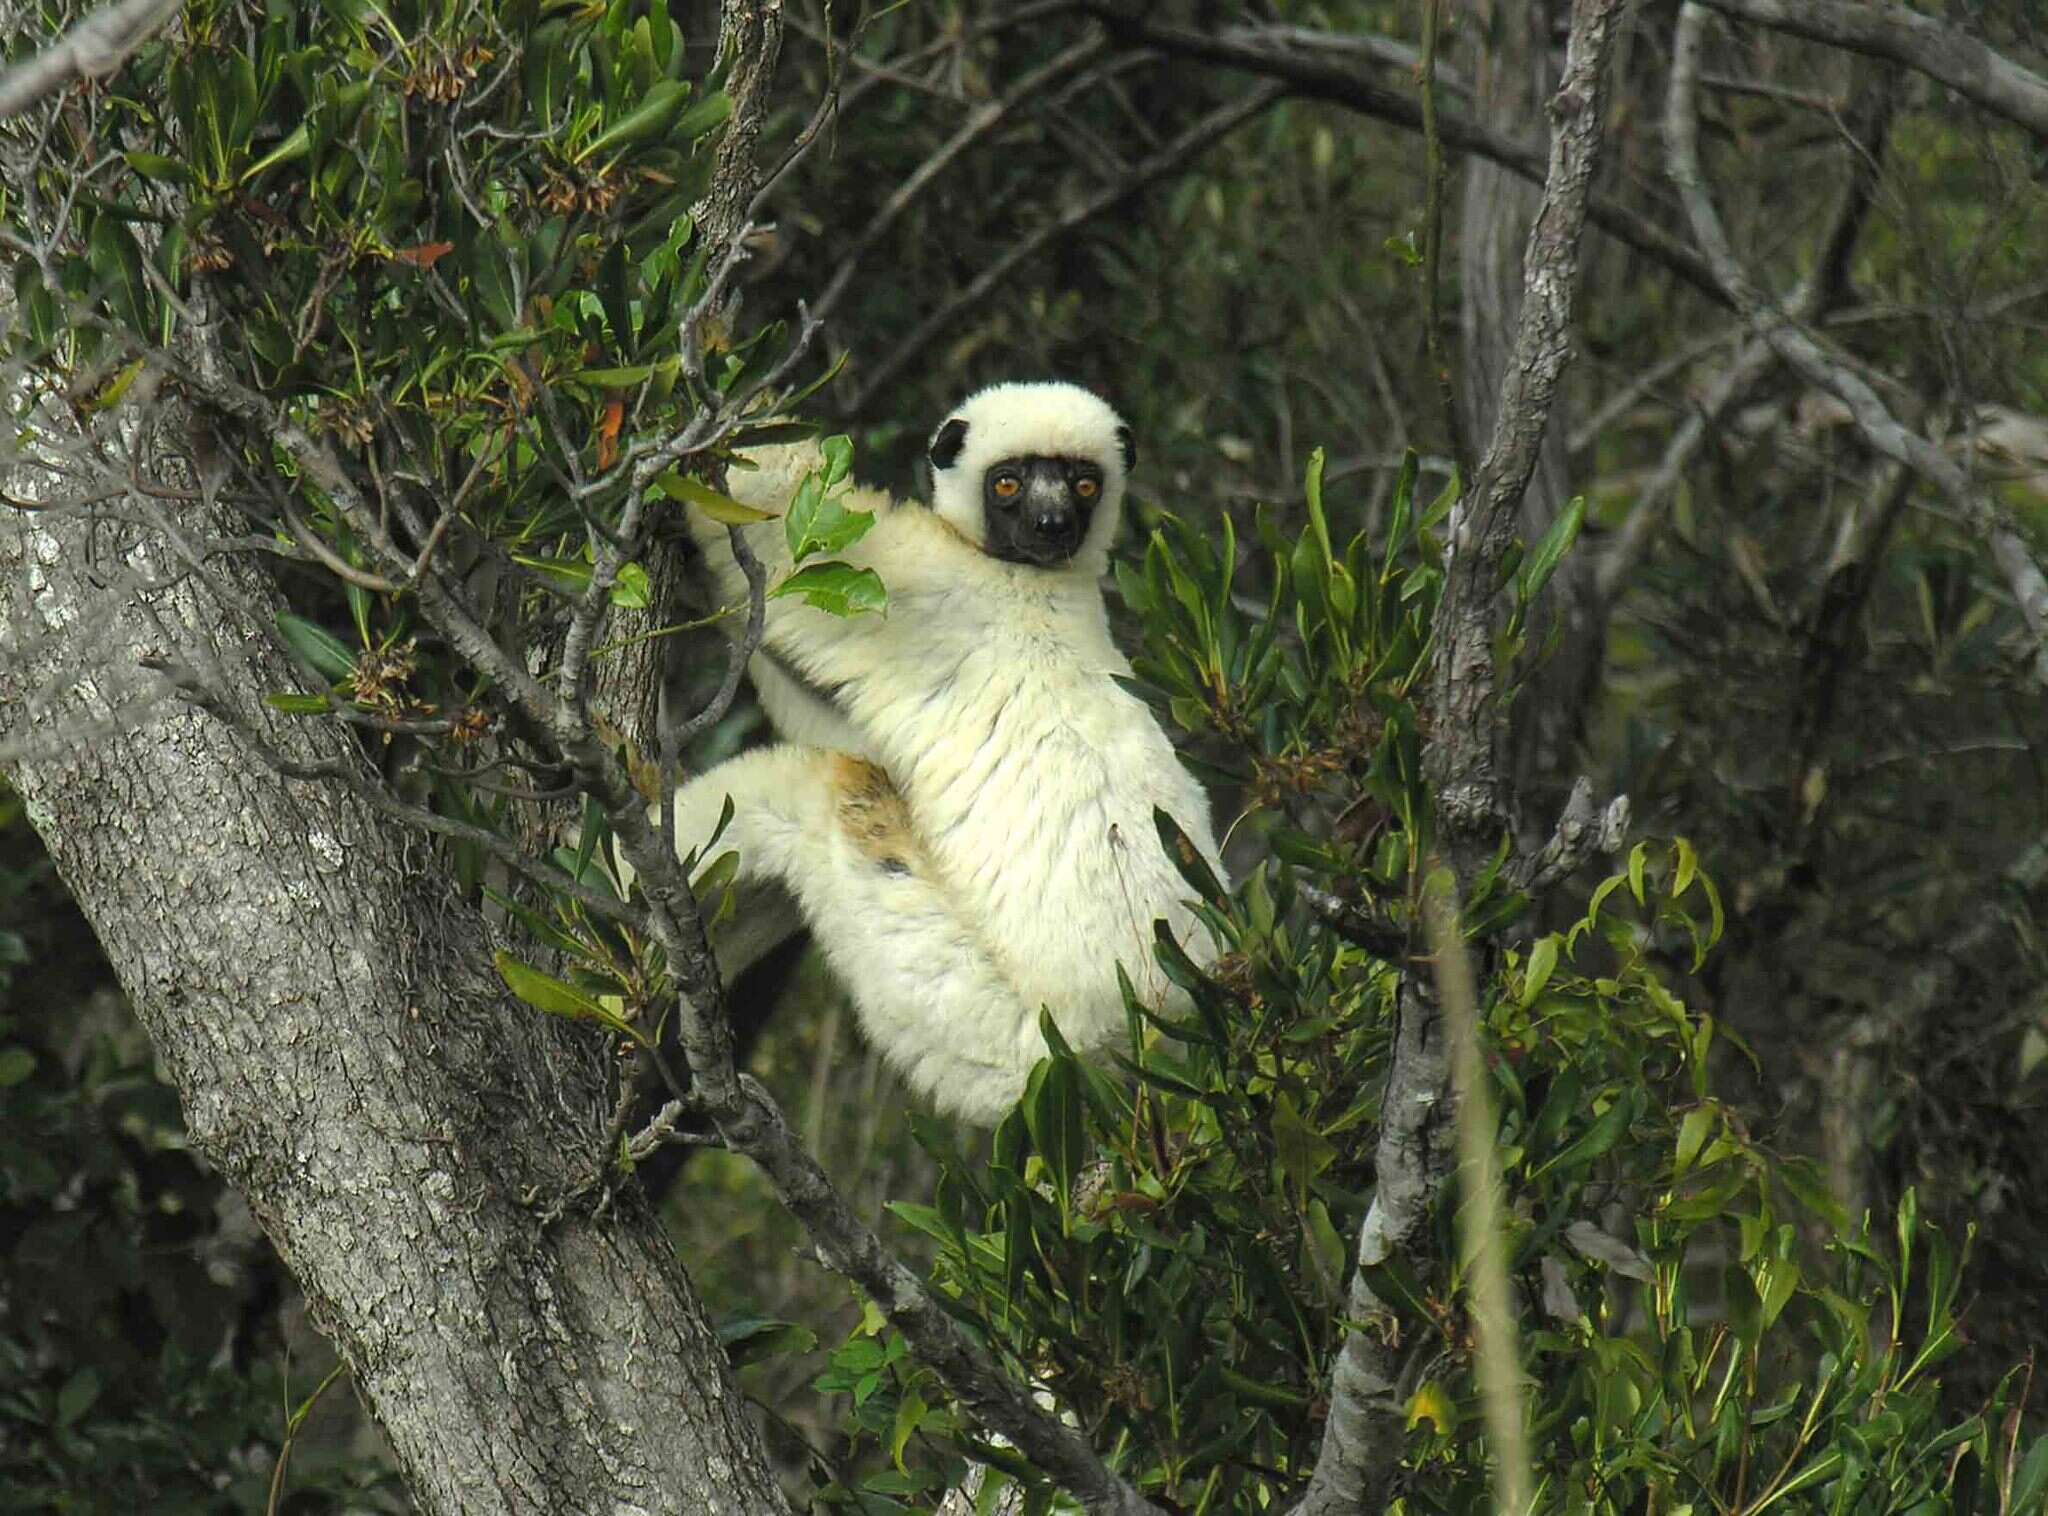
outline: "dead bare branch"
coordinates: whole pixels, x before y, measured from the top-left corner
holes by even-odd
[[[1695,237],[1732,302],[1758,336],[1804,379],[1840,399],[1865,441],[1879,453],[1909,467],[1942,492],[1972,530],[1984,540],[2035,641],[2034,669],[2037,679],[2048,684],[2048,582],[2024,538],[1968,472],[1932,441],[1902,425],[1852,361],[1799,324],[1794,311],[1777,308],[1738,260],[1705,181],[1699,155],[1696,98],[1706,10],[1689,0],[1680,10],[1665,116],[1668,173],[1677,187]]]
[[[54,42],[0,74],[0,120],[15,116],[79,79],[95,80],[113,73],[129,55],[181,8],[182,0],[119,0],[114,4],[92,12],[69,28]]]
[[[1881,58],[1932,77],[1973,102],[2048,139],[2048,81],[1949,22],[1890,3],[1869,4],[1848,0],[1701,0],[1709,8],[1813,40]]]

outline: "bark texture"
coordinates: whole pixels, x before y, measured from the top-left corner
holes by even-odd
[[[1523,252],[1542,189],[1481,155],[1466,161],[1459,228],[1461,353],[1459,392],[1467,436],[1485,439],[1494,428],[1517,334],[1524,289]],[[1550,657],[1533,673],[1515,715],[1511,740],[1516,792],[1544,820],[1562,797],[1603,653],[1602,623],[1589,554],[1575,552],[1560,563],[1544,601],[1530,616],[1529,644],[1540,647],[1553,632],[1558,639]],[[1477,84],[1475,110],[1485,124],[1512,140],[1540,139],[1546,132],[1545,107],[1554,86],[1550,5],[1497,2],[1481,9],[1468,65]],[[1526,543],[1539,539],[1571,497],[1566,437],[1571,419],[1563,405],[1553,405],[1527,489],[1517,506],[1518,533]]]
[[[334,789],[275,778],[215,719],[148,685],[137,660],[148,654],[243,712],[295,681],[260,624],[276,610],[261,579],[217,558],[203,584],[159,537],[71,513],[0,516],[0,753],[60,871],[95,927],[181,1096],[193,1145],[242,1191],[340,1349],[424,1512],[761,1513],[787,1509],[693,1291],[652,1215],[625,1196],[602,1216],[573,1211],[546,1225],[536,1204],[591,1173],[606,1115],[605,1049],[593,1038],[520,1006],[497,984],[481,919],[453,898],[428,846]],[[277,746],[300,759],[345,755],[332,726],[272,724]]]

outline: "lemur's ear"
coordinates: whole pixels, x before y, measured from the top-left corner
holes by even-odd
[[[967,440],[968,424],[964,418],[954,417],[944,422],[932,438],[928,448],[928,456],[933,468],[940,470],[950,468],[958,460]]]
[[[1116,429],[1116,436],[1121,450],[1126,475],[1134,469],[1136,460],[1136,451],[1133,431],[1130,426],[1120,424]]]

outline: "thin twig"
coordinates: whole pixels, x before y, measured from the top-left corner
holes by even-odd
[[[1241,124],[1262,112],[1284,93],[1280,85],[1268,83],[1202,117],[1123,178],[1100,190],[1027,236],[1016,241],[967,286],[917,325],[907,337],[869,372],[843,407],[847,413],[858,413],[871,396],[884,389],[944,330],[965,311],[980,306],[1015,268],[1079,226],[1110,209],[1155,180],[1176,169]]]
[[[1012,112],[1032,102],[1046,86],[1076,70],[1106,49],[1106,40],[1097,32],[1080,39],[1022,77],[1008,92],[975,108],[954,132],[885,198],[846,252],[812,308],[820,319],[827,319],[849,286],[862,259],[955,160],[1005,122]]]

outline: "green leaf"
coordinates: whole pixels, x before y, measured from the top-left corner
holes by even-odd
[[[264,695],[264,704],[286,715],[305,716],[326,714],[333,706],[328,696],[302,693],[272,693]]]
[[[1617,1092],[1611,1104],[1584,1132],[1563,1150],[1532,1171],[1528,1177],[1531,1182],[1554,1170],[1567,1173],[1590,1164],[1614,1146],[1625,1133],[1634,1116],[1634,1103],[1627,1092]]]
[[[88,243],[89,262],[111,312],[132,331],[146,336],[154,331],[153,308],[140,249],[128,227],[116,215],[100,215],[93,224]]]
[[[777,518],[777,513],[746,505],[694,478],[675,471],[669,471],[654,479],[654,487],[669,499],[694,506],[711,519],[727,525],[743,525]]]
[[[527,928],[539,941],[568,958],[589,960],[590,952],[584,945],[530,908],[486,886],[481,887],[483,895]]]
[[[1554,933],[1538,940],[1532,947],[1524,976],[1518,1004],[1525,1008],[1532,1004],[1550,980],[1558,960],[1561,939]]]
[[[1335,558],[1322,500],[1321,487],[1325,466],[1325,451],[1318,446],[1311,454],[1305,471],[1304,488],[1312,534],[1323,565],[1328,566],[1334,564]]]
[[[520,309],[507,264],[507,250],[493,231],[486,229],[476,234],[469,250],[467,261],[472,293],[481,304],[499,332],[508,333],[520,327]]]
[[[1228,894],[1199,850],[1173,817],[1163,809],[1154,807],[1155,827],[1159,840],[1167,855],[1188,885],[1205,901],[1219,906],[1228,900]]]
[[[822,440],[819,450],[824,460],[823,487],[828,493],[849,477],[853,459],[853,445],[847,434],[835,434]]]
[[[1520,598],[1525,605],[1537,597],[1579,535],[1586,513],[1586,498],[1582,495],[1573,498],[1553,521],[1536,547],[1523,562],[1520,572]]]
[[[582,991],[536,969],[501,950],[493,955],[494,964],[507,986],[520,1000],[548,1014],[599,1024],[620,1035],[637,1039],[639,1033],[619,1016]]]
[[[0,1050],[0,1088],[9,1088],[24,1082],[34,1071],[36,1059],[32,1052],[23,1047],[13,1046]]]
[[[632,389],[647,381],[655,372],[656,364],[640,364],[631,366],[599,369],[588,368],[577,371],[573,377],[575,381],[602,389]]]
[[[1289,1094],[1282,1092],[1275,1096],[1271,1128],[1277,1156],[1284,1176],[1293,1184],[1298,1204],[1307,1204],[1312,1180],[1333,1162],[1336,1156],[1336,1147],[1307,1123]]]
[[[1334,1305],[1344,1297],[1346,1246],[1336,1229],[1322,1200],[1310,1199],[1305,1214],[1304,1239],[1305,1250],[1327,1303]]]
[[[144,177],[155,181],[175,183],[187,187],[196,182],[196,176],[190,167],[179,159],[144,152],[128,152],[123,155],[129,166]]]
[[[1083,1115],[1083,1094],[1077,1064],[1069,1057],[1053,1057],[1034,1066],[1021,1104],[1034,1149],[1039,1155],[1053,1183],[1063,1211],[1070,1208],[1072,1184],[1084,1162],[1087,1149]]]
[[[345,678],[353,673],[355,658],[345,645],[319,625],[288,613],[278,613],[276,624],[292,653],[310,668],[331,681]]]
[[[1684,837],[1674,839],[1674,871],[1669,895],[1675,900],[1683,896],[1693,881],[1697,872],[1697,857],[1690,843]]]
[[[646,610],[651,604],[651,585],[647,571],[640,564],[629,562],[620,566],[609,595],[611,604],[617,608],[631,610]]]
[[[785,518],[785,531],[793,562],[800,563],[816,553],[838,553],[860,539],[875,524],[873,512],[848,510],[829,495],[824,480],[830,465],[812,473],[797,490]]]
[[[568,596],[581,596],[589,587],[593,571],[590,563],[581,559],[544,557],[512,553],[513,561],[535,572],[553,588]]]
[[[725,123],[733,113],[733,102],[729,94],[721,90],[705,97],[686,111],[676,121],[670,134],[673,140],[692,143]]]
[[[302,123],[273,149],[248,167],[242,174],[239,182],[245,185],[269,169],[305,157],[309,151],[313,140],[310,123]]]
[[[1681,1120],[1674,1155],[1673,1178],[1674,1182],[1682,1177],[1691,1169],[1708,1137],[1718,1124],[1718,1111],[1713,1107],[1702,1105],[1689,1110]]]
[[[813,1351],[818,1344],[815,1332],[803,1325],[773,1318],[739,1317],[719,1323],[718,1334],[730,1361],[737,1367],[774,1357],[799,1355]]]
[[[2048,1507],[2048,1434],[2036,1439],[2027,1452],[2013,1480],[2006,1516],[2032,1516]]]
[[[879,576],[871,569],[856,569],[842,561],[832,560],[807,565],[781,582],[768,592],[769,599],[795,595],[815,607],[842,618],[862,613],[879,613],[887,608],[887,592]]]
[[[905,1391],[897,1407],[890,1438],[890,1456],[899,1471],[904,1469],[902,1457],[903,1449],[925,1418],[928,1407],[915,1387]]]
[[[595,155],[612,152],[666,133],[681,113],[690,93],[690,85],[662,78],[648,90],[640,105],[595,137],[572,155],[571,162],[580,163]]]
[[[56,1409],[56,1421],[59,1427],[70,1427],[79,1420],[99,1397],[102,1386],[99,1374],[91,1368],[82,1368],[70,1375],[58,1393]]]

